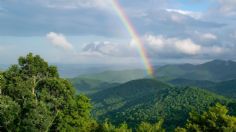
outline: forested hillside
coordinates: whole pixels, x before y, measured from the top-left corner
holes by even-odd
[[[115,124],[119,124],[126,121],[130,127],[135,127],[143,121],[154,123],[160,120],[164,119],[164,127],[168,128],[168,130],[173,130],[177,126],[183,126],[183,125],[188,117],[188,113],[192,111],[201,112],[206,110],[209,106],[213,105],[218,102],[226,105],[229,103],[234,101],[204,90],[197,88],[184,87],[180,87],[176,88],[162,82],[155,80],[144,79],[142,80],[137,80],[128,82],[122,85],[99,92],[91,96],[93,102],[95,107],[94,113],[97,115],[99,120],[103,120],[108,117],[110,121]]]
[[[168,82],[176,86],[182,86],[180,87],[187,86],[193,86],[205,89],[211,91],[220,95],[226,96],[227,97],[236,98],[236,80],[231,80],[219,82],[214,82],[203,80],[196,80],[180,79],[175,79]]]
[[[112,83],[104,82],[99,80],[93,79],[88,79],[84,78],[80,77],[82,78],[73,78],[68,80],[73,84],[73,85],[76,89],[78,93],[79,92],[89,95],[87,94],[92,94],[98,92],[107,88],[113,87],[119,85],[119,83],[115,83],[111,82]]]

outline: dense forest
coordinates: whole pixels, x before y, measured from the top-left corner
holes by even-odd
[[[17,64],[10,67],[6,70],[0,73],[0,131],[17,131],[21,132],[30,131],[58,131],[97,132],[129,132],[133,131],[142,132],[151,132],[174,131],[178,132],[197,131],[214,131],[218,132],[227,131],[236,131],[236,119],[235,115],[236,105],[236,101],[232,98],[227,98],[203,89],[190,87],[176,87],[159,81],[155,79],[144,79],[131,81],[120,85],[116,84],[112,85],[111,88],[105,88],[92,94],[88,97],[77,92],[70,82],[66,79],[60,78],[57,67],[50,65],[38,55],[34,55],[31,53],[24,57],[20,57]]]

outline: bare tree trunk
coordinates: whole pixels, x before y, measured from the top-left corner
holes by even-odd
[[[32,93],[35,98],[36,104],[38,103],[37,98],[35,91],[36,86],[37,84],[36,80],[36,76],[33,76],[33,82],[32,86],[33,84],[32,89]]]
[[[36,83],[36,78],[37,77],[33,76],[33,83],[32,90],[32,94],[35,95],[35,91]]]

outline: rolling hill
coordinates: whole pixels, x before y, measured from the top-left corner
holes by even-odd
[[[157,78],[163,80],[168,81],[179,78],[184,79],[195,80],[199,80],[218,81],[224,81],[234,79],[236,78],[236,62],[232,61],[214,60],[209,62],[197,65],[188,64],[172,65],[166,65],[159,68],[155,69],[155,74]]]
[[[164,125],[171,129],[177,126],[182,126],[186,120],[190,111],[194,110],[198,112],[204,111],[207,107],[218,102],[225,104],[233,101],[226,98],[204,90],[203,89],[186,87],[180,87],[176,88],[171,86],[167,84],[156,80],[146,79],[137,80],[131,81],[121,85],[98,92],[90,96],[95,107],[94,114],[100,121],[109,118],[111,122],[115,124],[119,124],[123,122],[127,122],[130,126],[134,127],[142,121],[148,121],[153,123],[163,118],[165,119]]]
[[[182,86],[180,87],[187,86],[193,86],[209,90],[210,91],[214,92],[220,95],[226,96],[227,97],[236,98],[236,79],[226,81],[218,82],[214,82],[203,80],[196,80],[180,79],[176,79],[169,81],[169,83],[175,86]]]
[[[175,86],[185,87],[187,86],[191,86],[203,88],[207,88],[212,87],[216,85],[216,82],[214,82],[206,80],[192,80],[188,79],[176,78],[178,79],[174,79],[167,82]]]
[[[188,64],[172,65],[167,65],[159,67],[156,67],[154,71],[157,79],[160,80],[169,82],[172,81],[171,83],[194,84],[199,87],[211,85],[215,82],[227,81],[228,80],[236,79],[236,62],[232,61],[214,60],[209,62],[197,65]],[[97,87],[103,86],[103,84],[107,84],[109,85],[115,83],[124,83],[132,80],[139,79],[148,78],[148,77],[145,70],[137,69],[133,69],[135,70],[128,70],[110,71],[106,71],[97,73],[80,75],[77,77],[69,79],[70,80],[71,80],[73,85],[77,88],[78,91],[84,91],[88,90],[93,89]],[[191,83],[190,80],[194,80]]]
[[[69,79],[69,80],[73,85],[76,89],[78,93],[88,94],[86,95],[92,94],[98,92],[107,88],[113,87],[119,85],[119,83],[111,83],[103,82],[99,80],[92,79],[80,78],[79,77],[77,78]]]
[[[82,75],[78,76],[78,78],[83,79],[88,79],[99,80],[103,82],[116,83],[122,83],[132,80],[139,79],[147,77],[147,75],[145,71],[145,70],[136,69],[134,70],[127,70],[111,71],[106,71],[98,73]]]
[[[213,86],[209,87],[209,91],[210,90],[216,93],[226,96],[234,98],[236,98],[236,79],[232,80],[230,80],[217,83]]]

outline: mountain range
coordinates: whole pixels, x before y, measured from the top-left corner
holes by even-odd
[[[172,80],[178,78],[194,80],[201,80],[218,81],[222,81],[234,79],[236,78],[236,62],[232,61],[215,60],[201,64],[196,65],[190,64],[169,65],[166,65],[159,68],[155,69],[155,76],[161,80]]]
[[[179,80],[180,82],[176,82],[181,84],[181,81],[186,80],[188,80],[188,82],[183,82],[186,83],[191,83],[191,87],[193,82],[189,82],[192,81],[197,84],[192,86],[200,86],[211,85],[212,83],[231,80],[236,78],[236,62],[232,61],[214,60],[212,61],[201,64],[196,65],[190,64],[181,64],[165,65],[160,67],[156,67],[154,70],[156,79],[159,80],[170,83],[172,82],[174,83]],[[95,86],[91,83],[89,82],[93,82],[96,80],[97,84],[101,85],[110,83],[125,83],[125,82],[137,79],[148,78],[147,73],[146,75],[145,70],[139,69],[135,69],[137,70],[129,70],[107,71],[102,72],[98,73],[95,73],[80,75],[77,77],[70,79],[76,88],[80,91],[82,90],[82,91],[86,92],[86,90],[93,89],[97,87],[97,89],[100,89],[100,86]]]
[[[208,107],[218,103],[228,106],[231,114],[236,114],[234,111],[236,107],[236,62],[232,61],[213,60],[209,62],[197,65],[189,64],[167,65],[155,69],[155,78],[150,78],[145,74],[144,70],[107,71],[99,73],[79,76],[70,80],[77,89],[78,91],[86,94],[90,97],[94,107],[93,114],[98,120],[102,122],[108,118],[113,123],[117,125],[124,122],[125,122],[134,129],[140,122],[145,121],[154,123],[164,118],[164,127],[167,128],[167,131],[171,131],[178,126],[183,126],[186,122],[186,120],[189,116],[189,112],[194,111],[198,113],[205,111]]]

